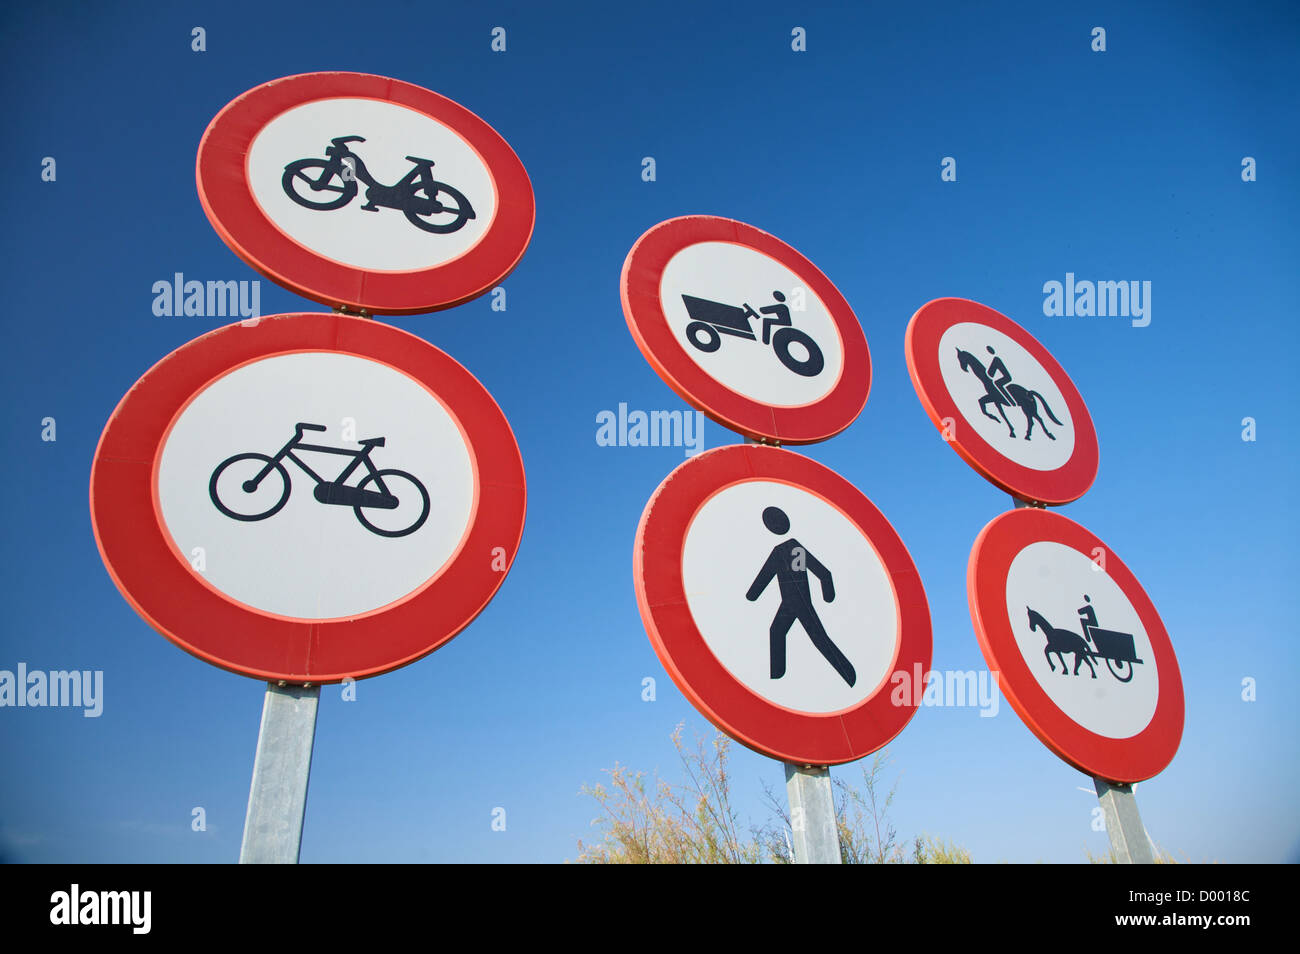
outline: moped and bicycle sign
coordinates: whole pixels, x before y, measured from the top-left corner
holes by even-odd
[[[646,359],[680,396],[718,422],[749,437],[794,444],[824,440],[849,426],[864,406],[870,387],[870,358],[863,330],[851,308],[828,278],[802,255],[775,237],[743,223],[715,216],[688,216],[661,222],[639,238],[627,256],[621,278],[622,305],[629,329]]]
[[[913,315],[904,341],[908,367],[916,392],[932,421],[960,456],[991,482],[1016,497],[1035,503],[1061,505],[1083,496],[1095,479],[1099,460],[1097,436],[1082,397],[1066,373],[1041,344],[1024,329],[999,312],[968,299],[946,298],[928,302]]]
[[[232,325],[202,336],[164,358],[131,389],[109,420],[97,451],[91,477],[92,520],[102,556],[120,590],[141,615],[170,640],[211,663],[258,678],[317,683],[379,674],[424,656],[463,629],[486,605],[506,575],[522,533],[526,497],[522,461],[509,425],[489,394],[462,366],[422,339],[378,322],[343,315],[291,314],[262,318],[255,329]]]
[[[241,258],[273,280],[309,298],[336,307],[379,314],[409,314],[451,307],[485,293],[514,268],[531,238],[535,213],[532,189],[522,163],[498,133],[467,109],[433,92],[405,82],[367,74],[332,72],[297,75],[266,83],[236,98],[213,119],[200,144],[197,163],[198,190],[205,212],[221,237]]]
[[[983,529],[973,546],[968,571],[969,604],[977,638],[990,669],[1001,672],[1001,690],[1025,723],[1054,753],[1084,772],[1113,782],[1130,783],[1150,778],[1166,767],[1176,752],[1183,730],[1184,704],[1181,676],[1170,638],[1151,601],[1128,567],[1090,531],[1058,514],[1035,508],[1021,508],[998,516]]]
[[[689,700],[719,728],[757,751],[794,764],[830,765],[857,759],[888,743],[914,715],[920,696],[896,705],[894,672],[929,671],[932,647],[928,604],[915,566],[894,528],[866,497],[837,473],[790,450],[752,445],[731,445],[706,452],[682,464],[658,488],[642,516],[634,546],[634,578],[641,616],[660,661]]]

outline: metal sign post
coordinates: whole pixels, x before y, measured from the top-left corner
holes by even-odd
[[[790,805],[793,840],[792,850],[794,864],[838,864],[842,862],[831,780],[828,766],[802,766],[784,761],[788,797]]]
[[[1094,776],[1095,788],[1104,813],[1106,828],[1116,864],[1154,864],[1155,860],[1150,843],[1139,815],[1135,796],[1131,784],[1112,783]]]
[[[320,692],[319,686],[283,685],[268,684],[259,734],[239,862],[243,864],[294,864],[298,863]]]

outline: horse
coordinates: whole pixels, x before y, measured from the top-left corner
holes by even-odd
[[[1003,422],[1008,426],[1011,438],[1016,437],[1013,427],[1002,408],[1008,404],[1001,388],[992,380],[984,366],[974,354],[958,348],[958,359],[962,370],[974,373],[986,389],[987,395],[978,402],[982,413],[996,422],[999,418],[990,413],[987,406],[990,402],[994,403]],[[1049,439],[1056,440],[1055,436],[1048,430],[1039,413],[1038,404],[1041,403],[1049,418],[1057,425],[1064,423],[1055,417],[1044,397],[1038,392],[1010,382],[1006,387],[1006,392],[1025,414],[1027,423],[1026,440],[1031,439],[1034,422],[1037,421],[1042,431]]]
[[[1070,652],[1075,655],[1073,675],[1078,675],[1080,667],[1083,663],[1087,663],[1094,679],[1098,678],[1092,660],[1092,651],[1083,637],[1071,631],[1052,627],[1043,616],[1027,606],[1030,631],[1041,631],[1047,638],[1044,653],[1052,672],[1056,669],[1050,657],[1054,652],[1061,661],[1063,674],[1067,671],[1063,653]]]

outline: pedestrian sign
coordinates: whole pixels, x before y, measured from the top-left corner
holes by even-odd
[[[931,650],[930,622],[924,591],[911,558],[891,525],[866,497],[836,473],[792,451],[753,445],[732,445],[707,452],[679,466],[655,492],[641,520],[634,549],[634,577],[642,617],[660,660],[684,694],[719,728],[758,751],[795,764],[825,765],[855,760],[888,743],[914,714],[919,698],[896,704],[891,698],[891,675],[929,669]]]

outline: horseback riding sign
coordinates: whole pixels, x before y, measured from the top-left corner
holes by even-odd
[[[1014,496],[1030,502],[1058,505],[1078,499],[1090,488],[1098,469],[1097,437],[1084,402],[1066,373],[1041,344],[1017,324],[995,310],[967,299],[945,298],[928,302],[913,315],[906,334],[905,349],[909,372],[918,395],[929,416],[960,456],[984,477]]]
[[[861,325],[842,295],[821,271],[786,243],[752,226],[726,218],[696,215],[671,219],[654,226],[639,238],[626,257],[621,277],[622,306],[630,330],[645,358],[680,396],[714,420],[750,438],[797,444],[821,441],[845,429],[863,409],[870,387],[870,356]]]
[[[91,519],[103,560],[126,599],[151,625],[182,648],[217,666],[262,679],[322,683],[375,675],[412,662],[452,638],[482,610],[504,580],[522,533],[525,505],[524,472],[516,441],[501,410],[473,376],[443,352],[405,331],[365,319],[329,314],[289,314],[263,318],[254,330],[231,324],[192,341],[161,360],[129,391],[110,418],[98,446],[91,474]]]
[[[968,570],[968,598],[977,638],[990,669],[1001,673],[1000,687],[1016,712],[1040,740],[1064,760],[1087,773],[1111,782],[1130,783],[1150,778],[1168,765],[1178,748],[1184,722],[1184,699],[1180,672],[1170,639],[1151,601],[1128,567],[1091,532],[1059,514],[1035,508],[1022,508],[999,515],[982,530],[973,547]]]
[[[266,83],[234,99],[212,120],[199,145],[196,176],[202,206],[221,238],[252,267],[293,291],[333,307],[373,313],[406,314],[439,310],[470,300],[493,287],[517,265],[531,237],[535,213],[533,191],[522,163],[501,136],[480,118],[450,99],[409,83],[362,73],[326,72],[297,75]]]
[[[893,527],[865,496],[837,473],[795,452],[757,445],[731,445],[706,452],[680,465],[656,490],[641,519],[634,546],[634,577],[640,612],[657,655],[679,688],[718,728],[755,750],[796,765],[830,765],[858,759],[888,743],[910,720],[921,700],[894,704],[889,677],[896,672],[928,671],[931,659],[931,629],[926,597],[915,566]]]

